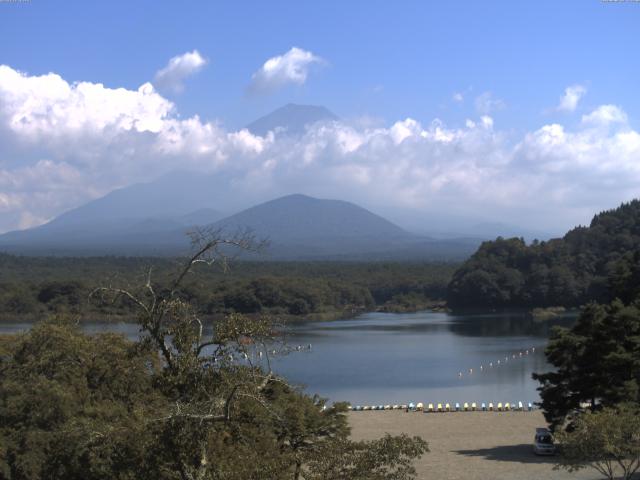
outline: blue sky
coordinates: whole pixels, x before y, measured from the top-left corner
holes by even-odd
[[[593,213],[640,195],[639,94],[640,3],[632,1],[440,2],[415,1],[279,2],[90,2],[33,0],[0,3],[0,231],[34,226],[116,188],[184,168],[218,175],[231,185],[227,193],[254,202],[296,192],[355,201],[415,229],[427,219],[440,219],[442,211],[465,222],[505,221],[558,232],[589,219]],[[240,130],[244,125],[288,102],[323,105],[341,116],[342,122],[312,129],[295,141],[285,136],[256,137]]]
[[[343,117],[367,114],[391,121],[409,116],[426,122],[435,116],[449,122],[461,122],[473,107],[473,101],[461,106],[451,103],[453,92],[465,92],[469,100],[488,90],[506,105],[495,117],[515,128],[531,128],[546,119],[566,85],[577,83],[589,85],[584,107],[606,103],[621,104],[634,121],[639,108],[640,63],[634,59],[634,45],[640,45],[640,4],[594,1],[479,2],[371,1],[337,2],[261,1],[189,2],[86,2],[33,0],[29,3],[0,5],[0,60],[31,75],[55,72],[67,80],[101,82],[112,87],[138,88],[173,56],[196,49],[211,62],[197,77],[191,79],[184,94],[172,97],[184,115],[198,114],[207,119],[219,118],[236,128],[289,101],[325,105]],[[252,73],[268,58],[286,51],[295,45],[326,59],[327,65],[316,72],[303,87],[293,86],[268,97],[248,98],[244,93]]]

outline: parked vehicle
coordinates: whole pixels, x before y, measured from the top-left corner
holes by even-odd
[[[533,449],[535,454],[540,455],[554,455],[556,452],[556,446],[555,448],[553,437],[550,431],[546,428],[536,428],[536,433],[535,435]]]

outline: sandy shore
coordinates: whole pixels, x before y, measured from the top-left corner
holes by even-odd
[[[593,480],[601,478],[598,473],[590,469],[575,473],[569,473],[563,470],[553,470],[554,457],[537,457],[532,451],[532,444],[535,428],[547,425],[540,411],[526,412],[498,412],[419,413],[406,413],[402,411],[349,412],[349,421],[352,427],[352,439],[374,439],[385,433],[419,435],[429,443],[430,451],[415,463],[420,479],[457,480],[491,480],[536,479],[562,480],[566,479]]]

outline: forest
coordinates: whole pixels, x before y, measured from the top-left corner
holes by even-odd
[[[96,292],[101,302],[111,303],[119,299],[133,310],[143,335],[134,342],[114,333],[85,335],[71,316],[58,314],[38,323],[29,331],[19,335],[0,335],[0,479],[22,480],[156,479],[161,480],[249,479],[338,480],[414,480],[413,460],[428,452],[428,444],[419,437],[385,435],[370,441],[351,441],[345,402],[328,405],[325,399],[308,395],[270,370],[269,351],[281,347],[283,340],[277,324],[270,316],[245,316],[235,313],[213,322],[213,332],[205,334],[199,308],[182,294],[182,287],[202,262],[209,264],[216,260],[215,247],[225,241],[217,238],[205,241],[202,249],[184,263],[165,287],[150,280],[128,288],[104,286]]]
[[[616,298],[629,302],[640,290],[640,200],[634,200],[617,208],[595,215],[589,226],[578,226],[561,238],[527,244],[520,238],[505,239],[501,238],[482,244],[476,253],[455,272],[448,288],[447,303],[451,308],[463,308],[546,307],[553,306],[578,307],[590,301],[607,303]]]
[[[203,268],[186,280],[181,291],[184,300],[197,304],[205,316],[231,313],[289,315],[313,319],[337,318],[371,310],[400,311],[413,311],[429,307],[444,300],[448,283],[458,265],[454,263],[398,263],[237,261],[229,263],[228,268]],[[89,301],[89,295],[96,288],[110,286],[122,288],[142,282],[150,273],[159,286],[166,286],[181,263],[181,259],[126,257],[100,257],[84,258],[62,257],[25,257],[0,254],[0,319],[39,318],[44,314],[65,313],[83,314],[84,318],[117,319],[132,317],[131,306],[119,301],[109,305]]]

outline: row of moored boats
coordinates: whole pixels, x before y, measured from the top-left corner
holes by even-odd
[[[423,412],[427,413],[446,412],[473,411],[533,411],[534,405],[529,401],[526,405],[522,402],[505,403],[499,402],[495,405],[493,402],[477,404],[476,402],[464,402],[462,405],[459,403],[452,404],[448,403],[438,403],[436,404],[430,403],[426,405],[421,402],[417,403],[386,405],[368,405],[362,406],[358,405],[349,407],[350,410],[357,411],[399,410]]]

